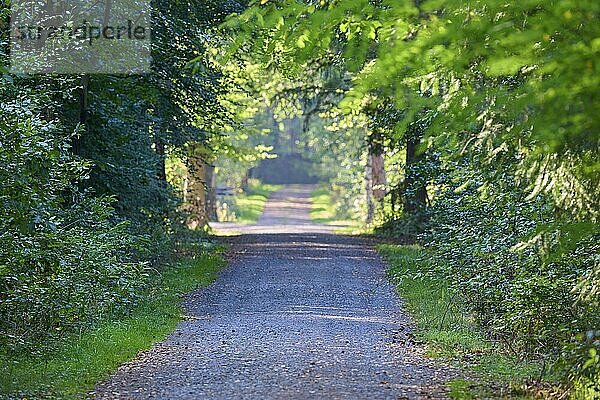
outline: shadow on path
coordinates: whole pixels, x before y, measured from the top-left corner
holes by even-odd
[[[250,233],[224,238],[231,244],[230,263],[213,286],[188,295],[185,305],[188,316],[167,339],[124,366],[111,378],[97,387],[96,398],[103,399],[349,399],[397,399],[446,398],[443,381],[451,374],[423,357],[423,348],[412,339],[409,321],[385,275],[385,267],[378,254],[357,237],[333,235],[322,231],[307,218],[306,194],[311,189],[304,187],[292,193],[285,189],[270,201],[263,217]]]

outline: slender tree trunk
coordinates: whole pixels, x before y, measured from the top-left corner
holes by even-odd
[[[241,182],[241,188],[243,192],[247,191],[249,185],[249,181],[251,173],[251,169],[247,169],[245,174]]]
[[[374,213],[373,190],[372,167],[372,156],[370,153],[368,156],[367,163],[365,171],[365,178],[366,200],[367,214],[366,219],[366,223],[371,224],[374,218]]]
[[[298,132],[297,128],[298,122],[297,117],[292,119],[288,120],[287,129],[289,131],[290,139],[290,154],[295,154],[297,151]]]
[[[381,133],[374,131],[367,134],[368,141],[367,180],[367,223],[373,222],[376,204],[382,202],[386,193],[386,178],[384,162],[384,145]]]
[[[166,183],[167,179],[166,172],[166,158],[165,145],[163,140],[161,136],[160,129],[155,130],[155,151],[158,156],[157,179],[162,183]]]
[[[81,77],[81,87],[79,93],[79,123],[81,131],[74,136],[73,137],[71,142],[72,152],[75,154],[80,154],[81,150],[81,141],[80,136],[88,132],[89,104],[89,92],[90,76],[86,74]]]
[[[419,212],[426,206],[427,196],[427,192],[424,179],[418,176],[414,169],[416,165],[423,161],[424,155],[419,149],[423,135],[422,128],[418,120],[409,125],[405,134],[406,142],[406,150],[405,173],[406,175],[404,183],[404,211],[409,214],[415,214]]]

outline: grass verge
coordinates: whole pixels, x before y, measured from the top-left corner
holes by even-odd
[[[369,233],[360,221],[339,218],[335,203],[330,190],[326,187],[322,186],[314,190],[311,194],[311,209],[310,214],[311,220],[319,224],[338,226],[335,232],[341,234],[358,234]]]
[[[244,193],[237,195],[233,200],[231,206],[232,210],[235,215],[235,222],[246,224],[256,223],[263,212],[266,203],[270,196],[276,191],[281,189],[282,185],[276,185],[264,184],[257,180],[251,180],[249,184],[248,190]]]
[[[94,387],[96,383],[106,377],[121,364],[134,358],[140,351],[148,349],[171,333],[183,317],[181,305],[182,295],[200,287],[207,286],[215,280],[218,272],[224,265],[223,259],[217,254],[210,254],[205,252],[186,259],[166,269],[157,284],[147,292],[143,299],[127,317],[105,322],[81,335],[73,335],[54,345],[52,350],[46,351],[40,355],[23,354],[11,355],[0,355],[0,398],[12,399],[49,398],[71,399],[81,398]]]
[[[416,324],[416,335],[427,344],[429,356],[444,358],[471,372],[473,379],[454,379],[447,384],[451,398],[458,399],[489,398],[530,398],[519,390],[525,382],[537,379],[541,373],[540,366],[510,357],[499,345],[486,339],[484,334],[479,330],[465,305],[461,303],[459,297],[449,291],[443,279],[426,274],[432,268],[426,260],[423,249],[415,245],[393,245],[385,244],[378,246],[378,251],[387,259],[389,266],[389,276],[396,285],[399,293]]]

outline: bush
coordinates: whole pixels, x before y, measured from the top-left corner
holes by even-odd
[[[49,97],[14,86],[11,81],[4,81],[0,87],[0,101],[3,108],[0,130],[0,212],[4,216],[0,220],[0,347],[17,348],[51,335],[56,335],[91,324],[106,314],[127,311],[137,299],[137,289],[145,283],[147,253],[144,238],[132,236],[125,222],[119,222],[111,206],[113,199],[106,197],[94,197],[89,193],[80,191],[77,186],[87,175],[90,166],[69,153],[72,133],[64,132],[59,122],[51,118],[53,103]]]
[[[588,223],[561,222],[551,207],[552,202],[540,195],[529,200],[510,178],[496,178],[493,184],[482,184],[481,174],[463,169],[445,182],[436,197],[436,202],[430,210],[429,229],[420,239],[433,251],[437,273],[447,277],[451,287],[465,298],[477,317],[480,325],[495,339],[504,342],[516,355],[536,358],[551,363],[574,381],[581,377],[588,379],[599,376],[600,371],[598,361],[591,361],[600,342],[595,334],[600,326],[600,312],[596,299],[586,295],[595,284],[591,281],[582,283],[582,277],[591,277],[597,269],[600,238],[597,229]]]

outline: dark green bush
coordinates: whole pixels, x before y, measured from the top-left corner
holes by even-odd
[[[52,118],[55,105],[49,96],[18,87],[5,78],[0,86],[0,182],[0,257],[0,347],[18,347],[46,337],[86,326],[109,313],[124,312],[136,301],[139,287],[145,284],[147,247],[143,237],[131,235],[126,222],[119,222],[111,204],[115,201],[108,197],[95,197],[78,189],[78,184],[87,177],[89,165],[71,154],[70,147],[74,132],[65,132],[59,120]]]

